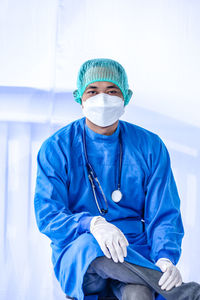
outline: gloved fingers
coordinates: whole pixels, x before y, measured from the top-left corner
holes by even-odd
[[[124,261],[124,257],[122,248],[118,241],[119,240],[114,240],[113,243],[115,249],[119,262],[123,263]]]
[[[170,276],[171,272],[171,268],[170,267],[168,268],[167,269],[163,274],[160,279],[158,284],[161,286],[163,286]]]
[[[175,286],[179,279],[180,278],[176,277],[175,278],[170,276],[169,280],[168,278],[168,284],[166,281],[166,285],[165,290],[168,291],[175,287]]]
[[[101,249],[106,257],[110,259],[111,257],[111,255],[106,246],[105,243],[99,243]]]
[[[123,253],[123,257],[126,257],[127,255],[127,244],[124,238],[120,238],[119,241],[119,243]]]
[[[169,277],[168,278],[161,287],[161,289],[166,289],[164,290],[168,291],[174,287],[179,280],[179,273],[176,267],[171,267],[169,268],[171,272]]]
[[[172,279],[171,283],[169,283],[165,289],[167,290],[165,291],[168,291],[175,287],[179,281],[179,276],[177,276],[173,279]]]
[[[113,261],[117,263],[118,261],[118,257],[115,249],[112,242],[111,241],[107,241],[106,244],[107,247],[110,253],[111,257],[113,260]]]

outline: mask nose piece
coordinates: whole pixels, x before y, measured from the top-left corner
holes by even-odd
[[[109,101],[108,94],[105,93],[101,93],[101,97],[103,98],[101,98],[104,103],[109,103]]]

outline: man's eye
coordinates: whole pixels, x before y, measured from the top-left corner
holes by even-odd
[[[92,90],[90,91],[86,91],[88,92],[86,93],[91,95],[92,93],[92,95],[96,93],[97,92]]]
[[[116,94],[118,92],[116,90],[112,90],[108,92],[111,94]]]

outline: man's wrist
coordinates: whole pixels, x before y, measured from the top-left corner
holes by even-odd
[[[155,262],[157,263],[161,261],[164,261],[172,263],[170,259],[163,257],[164,258],[160,258]]]
[[[101,216],[96,216],[92,218],[90,224],[90,232],[92,232],[96,223],[99,221],[105,222],[106,221],[105,218],[104,218]]]

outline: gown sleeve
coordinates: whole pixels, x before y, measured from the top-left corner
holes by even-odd
[[[155,262],[162,257],[170,259],[175,265],[178,261],[181,253],[181,245],[184,232],[180,210],[180,201],[175,181],[172,173],[169,154],[163,142],[157,137],[155,142],[154,140],[154,150],[149,156],[150,173],[147,184],[146,189],[145,209],[144,214],[146,225],[147,238],[151,248],[151,259]]]
[[[66,157],[56,141],[47,140],[42,146],[38,154],[37,161],[38,163],[34,204],[36,220],[39,230],[50,238],[54,244],[60,247],[64,246],[76,239],[82,233],[89,231],[89,227],[92,217],[88,212],[72,213],[69,208],[68,182],[67,169],[67,161]]]

